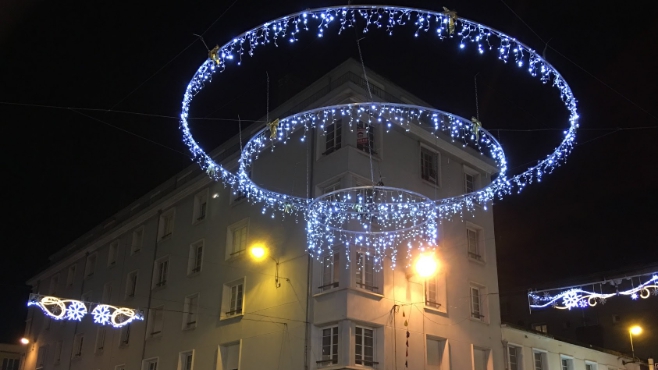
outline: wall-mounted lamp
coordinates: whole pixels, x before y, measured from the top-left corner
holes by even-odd
[[[24,337],[20,339],[20,343],[24,345],[26,345],[30,343],[29,339],[28,339]]]
[[[279,260],[272,257],[269,253],[269,249],[262,244],[254,244],[249,248],[249,252],[252,258],[256,261],[261,261],[268,257],[275,262],[275,285],[278,289],[281,285],[279,281],[279,264],[280,264]]]
[[[439,264],[433,253],[423,253],[417,258],[415,265],[415,270],[418,275],[423,278],[426,279],[436,274],[439,267]]]

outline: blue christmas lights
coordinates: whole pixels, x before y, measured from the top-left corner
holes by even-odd
[[[140,311],[133,309],[102,304],[96,304],[70,299],[62,299],[51,296],[43,296],[36,294],[31,294],[27,306],[37,306],[49,317],[56,320],[60,320],[81,321],[85,315],[89,312],[88,308],[94,307],[91,312],[94,322],[103,325],[111,325],[117,328],[127,325],[135,320],[143,320],[143,315]]]
[[[653,295],[658,297],[658,274],[654,273],[649,279],[635,286],[633,283],[636,279],[640,280],[644,277],[649,275],[641,275],[625,278],[630,281],[631,288],[627,289],[619,289],[626,279],[617,279],[584,285],[579,287],[562,288],[538,291],[532,291],[528,293],[529,305],[531,309],[540,309],[550,307],[561,309],[583,308],[596,306],[598,303],[605,304],[606,300],[618,296],[626,296],[636,301],[639,298],[646,299]],[[591,290],[584,289],[583,286],[592,286]]]

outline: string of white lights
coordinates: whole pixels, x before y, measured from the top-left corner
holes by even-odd
[[[599,293],[592,290],[587,290],[582,287],[572,287],[568,289],[561,288],[542,291],[541,292],[533,291],[528,293],[529,304],[530,308],[539,309],[550,307],[561,309],[583,308],[596,306],[598,303],[605,304],[607,299],[618,296],[626,296],[636,301],[639,298],[646,299],[653,295],[658,297],[658,274],[654,273],[649,279],[644,282],[625,290],[619,290],[622,279],[608,281],[594,284],[588,284],[585,286],[599,286]],[[606,283],[611,285],[615,291],[607,292],[603,292],[603,287]]]
[[[122,327],[130,323],[135,320],[143,320],[143,313],[139,310],[102,304],[86,302],[70,299],[63,299],[52,296],[44,296],[37,294],[31,294],[27,306],[37,306],[49,317],[56,320],[62,320],[81,321],[84,316],[88,314],[91,309],[91,314],[95,323],[103,325],[111,325],[116,328]]]

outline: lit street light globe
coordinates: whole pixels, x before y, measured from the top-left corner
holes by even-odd
[[[257,260],[258,260],[262,259],[265,255],[266,254],[266,250],[264,246],[260,245],[255,245],[250,248],[250,253],[253,258]]]
[[[25,345],[29,344],[30,340],[24,337],[20,339],[20,342],[24,345]]]
[[[639,326],[634,326],[630,328],[630,333],[633,335],[638,335],[642,333],[642,328]]]
[[[416,262],[415,267],[417,274],[423,278],[427,278],[433,276],[436,272],[438,268],[438,262],[435,258],[433,254],[421,254]]]

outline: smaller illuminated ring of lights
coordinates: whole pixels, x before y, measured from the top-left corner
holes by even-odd
[[[347,125],[351,130],[360,122],[366,122],[370,126],[380,126],[388,131],[395,126],[410,131],[414,125],[436,136],[443,132],[446,138],[465,146],[471,144],[481,151],[486,150],[499,170],[497,178],[485,187],[474,192],[453,197],[431,200],[419,194],[402,189],[392,188],[388,190],[408,195],[410,204],[415,203],[417,208],[421,202],[424,214],[414,214],[415,219],[425,217],[430,211],[435,218],[439,212],[448,213],[445,209],[456,209],[464,205],[471,207],[475,204],[484,204],[493,199],[497,193],[506,192],[507,180],[507,163],[502,146],[486,129],[480,128],[475,131],[470,120],[437,109],[405,104],[369,102],[344,104],[312,109],[280,119],[275,138],[271,138],[271,130],[267,127],[262,128],[245,144],[239,160],[238,183],[234,188],[252,201],[263,203],[263,214],[268,208],[287,213],[305,212],[307,218],[323,203],[316,200],[271,191],[255,184],[248,174],[252,165],[266,148],[273,148],[278,143],[287,143],[295,132],[304,129],[301,141],[305,141],[306,133],[315,128],[325,131],[327,126],[341,120],[347,120]],[[387,210],[395,212],[394,208],[401,206],[405,203],[396,199],[394,204],[375,202],[381,206],[378,210],[382,217]],[[407,223],[407,217],[403,217],[403,221]],[[425,199],[420,202],[419,197]]]
[[[395,6],[365,5],[348,5],[307,10],[272,20],[240,34],[219,48],[215,60],[209,58],[201,64],[188,84],[183,98],[180,125],[184,141],[189,148],[195,161],[215,180],[221,180],[234,189],[240,185],[241,179],[214,161],[199,145],[192,135],[188,120],[192,101],[218,71],[224,71],[231,62],[241,65],[243,54],[253,55],[257,47],[272,44],[278,47],[278,42],[295,43],[300,41],[298,34],[317,27],[317,37],[324,37],[331,26],[340,33],[351,27],[359,27],[363,32],[384,31],[391,35],[395,28],[411,27],[414,31],[413,35],[434,34],[442,41],[458,41],[460,51],[474,44],[480,54],[495,48],[499,59],[506,63],[512,61],[520,68],[524,68],[533,76],[538,76],[542,84],[550,83],[557,88],[569,114],[569,124],[560,143],[555,150],[535,165],[505,181],[495,194],[481,193],[476,197],[466,194],[459,198],[454,198],[438,204],[437,211],[439,217],[447,217],[473,207],[474,202],[521,191],[530,183],[541,181],[543,174],[551,173],[553,169],[564,162],[573,149],[578,122],[577,103],[569,85],[554,67],[537,52],[514,38],[487,26],[461,17],[455,18],[445,12]],[[268,202],[280,202],[278,207],[298,209],[286,197],[274,199],[262,199]],[[455,30],[450,33],[451,23]]]
[[[87,306],[91,307],[93,304],[71,299],[62,299],[51,296],[43,296],[31,294],[27,306],[38,306],[46,315],[55,320],[62,320],[81,321],[84,316],[88,314]],[[126,325],[135,320],[143,320],[143,315],[138,311],[133,309],[122,307],[117,307],[101,304],[97,304],[91,312],[94,318],[94,322],[103,325],[109,324],[118,328]]]
[[[91,312],[95,323],[103,325],[111,325],[118,328],[126,325],[135,320],[143,320],[142,315],[134,310],[130,308],[110,306],[112,305],[99,304]]]

